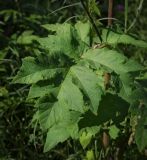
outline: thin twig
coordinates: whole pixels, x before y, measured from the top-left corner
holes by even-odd
[[[73,16],[68,18],[65,22],[67,22],[71,20],[72,19],[80,17],[77,15],[78,16]]]
[[[48,14],[48,16],[52,14],[55,14],[57,12],[67,8],[75,6],[80,5],[80,2],[76,3],[75,3],[61,7],[55,10]]]

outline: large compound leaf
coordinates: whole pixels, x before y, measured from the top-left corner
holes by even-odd
[[[147,48],[147,44],[146,42],[142,40],[138,40],[131,36],[126,34],[118,33],[114,32],[110,30],[104,29],[102,33],[102,37],[104,42],[106,42],[106,43],[111,45],[124,44],[133,45],[137,47]]]
[[[96,114],[97,114],[97,110],[99,105],[100,99],[101,101],[101,97],[103,93],[103,92],[100,86],[99,85],[99,81],[96,75],[89,69],[83,66],[84,67],[80,66],[73,66],[70,70],[74,80],[79,86],[83,91],[88,98],[89,98],[90,102],[91,106],[90,104],[90,109]]]
[[[35,60],[35,58],[31,57],[27,57],[23,59],[23,62],[21,67],[19,71],[13,80],[13,82],[18,83],[30,84],[35,83],[41,80],[46,80],[54,77],[57,73],[60,73],[66,70],[63,68],[50,68],[49,63],[48,65],[46,64],[40,63]]]

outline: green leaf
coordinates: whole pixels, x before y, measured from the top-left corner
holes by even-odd
[[[41,80],[46,80],[54,77],[57,73],[60,73],[66,70],[63,68],[50,68],[50,65],[45,64],[37,62],[35,58],[31,57],[27,57],[23,59],[23,62],[21,67],[19,71],[15,77],[14,76],[13,82],[16,83],[21,83],[28,84],[35,83]]]
[[[142,110],[142,113],[139,117],[138,123],[136,129],[135,136],[135,140],[138,147],[140,151],[144,151],[142,150],[145,149],[147,146],[147,108],[146,108]]]
[[[75,27],[80,38],[86,45],[90,46],[90,32],[91,30],[90,23],[85,23],[79,22],[75,24]]]
[[[101,65],[108,68],[109,69],[116,72],[117,74],[131,72],[137,71],[143,69],[143,67],[136,62],[132,60],[129,60],[123,55],[114,50],[111,50],[107,48],[104,48],[100,49],[92,49],[87,51],[82,57],[83,58],[89,61],[94,63],[95,64]],[[131,66],[136,66],[135,68]]]
[[[85,67],[77,66],[73,66],[70,71],[71,71],[71,73],[75,82],[83,91],[88,98],[89,98],[91,106],[90,107],[91,110],[96,114],[97,114],[97,110],[99,105],[100,99],[101,101],[101,97],[103,94],[103,92],[101,88],[98,83],[99,83],[99,81],[96,75],[97,74],[95,74],[89,69]]]
[[[1,87],[0,85],[0,97],[4,97],[8,96],[8,91],[5,87]]]
[[[119,96],[121,97],[127,101],[131,103],[131,98],[134,86],[134,82],[133,79],[130,74],[122,74],[118,77],[120,78],[119,84],[120,82],[120,89]]]
[[[121,33],[117,33],[110,30],[104,29],[102,33],[102,35],[103,41],[107,43],[108,44],[113,45],[122,44],[133,45],[137,47],[147,48],[147,44],[146,42],[142,40],[138,40],[133,37],[132,36]]]
[[[50,100],[46,100],[48,99],[46,98],[50,99],[48,98],[50,97],[45,97],[43,98],[42,98],[40,102],[37,104],[39,113],[39,123],[41,124],[41,128],[44,130],[45,130],[57,124],[62,124],[63,126],[67,125],[71,122],[69,109],[66,103],[62,101],[63,102],[59,101],[55,103],[51,103]]]
[[[133,90],[131,97],[130,97],[134,103],[135,102],[138,101],[140,104],[140,102],[147,106],[147,90],[146,89],[142,87],[138,87],[137,89]]]
[[[60,142],[63,142],[70,137],[70,135],[68,131],[65,127],[60,126],[56,125],[58,126],[55,126],[48,131],[46,140],[44,148],[44,152],[46,152],[50,150],[51,149]]]
[[[147,72],[145,73],[140,77],[136,78],[139,80],[147,80]]]
[[[86,160],[95,160],[94,155],[94,154],[93,150],[88,150],[86,153]]]
[[[44,25],[44,27],[51,31],[55,31],[57,33],[53,35],[49,35],[49,36],[45,38],[41,38],[37,40],[43,48],[48,50],[51,55],[62,53],[68,56],[73,58],[79,56],[80,56],[79,49],[79,43],[76,39],[76,33],[74,28],[70,24],[64,23],[65,24],[48,25]]]
[[[67,77],[62,84],[58,95],[58,100],[60,100],[65,101],[71,110],[79,111],[79,112],[83,113],[84,111],[84,105],[83,96],[81,92],[78,87],[74,84],[72,83],[72,79]]]
[[[18,37],[17,42],[19,44],[28,45],[32,43],[33,41],[38,39],[39,37],[35,35],[33,35],[33,31],[28,31],[30,30],[24,32]]]
[[[109,128],[109,135],[110,135],[112,139],[116,139],[118,136],[120,129],[119,131],[119,127],[118,129],[115,125],[111,126]]]
[[[56,89],[52,86],[54,85],[42,85],[44,86],[37,84],[33,84],[35,85],[32,85],[29,91],[28,98],[29,99],[35,98],[42,97],[45,95],[50,93],[54,90]]]
[[[80,131],[81,133],[81,135],[79,139],[80,141],[81,146],[82,144],[83,149],[85,149],[87,147],[91,140],[94,135],[95,137],[95,134],[99,132],[100,128],[101,127],[95,126],[91,127],[89,127],[85,128]]]

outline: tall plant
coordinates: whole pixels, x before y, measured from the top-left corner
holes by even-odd
[[[44,149],[44,153],[55,147],[59,142],[63,142],[69,138],[79,140],[84,149],[87,147],[94,136],[101,133],[101,130],[106,132],[110,135],[111,139],[115,139],[120,134],[123,123],[128,118],[128,111],[135,120],[135,122],[131,124],[134,127],[133,134],[135,134],[135,140],[140,151],[143,151],[147,146],[147,140],[146,117],[147,113],[146,88],[142,85],[142,81],[146,76],[146,68],[131,58],[127,58],[127,53],[123,53],[122,47],[119,45],[123,45],[147,48],[147,43],[141,40],[135,38],[122,32],[120,33],[114,31],[109,28],[103,28],[101,34],[93,35],[91,23],[87,21],[88,22],[77,22],[74,26],[68,23],[58,24],[46,24],[41,26],[48,31],[48,36],[43,38],[35,37],[34,41],[37,41],[39,45],[39,49],[35,57],[30,56],[23,59],[22,66],[13,80],[14,83],[19,83],[31,85],[27,100],[32,99],[35,101],[35,107],[37,111],[32,120],[38,122],[42,131],[47,133]],[[105,74],[109,75],[109,82],[106,89]]]

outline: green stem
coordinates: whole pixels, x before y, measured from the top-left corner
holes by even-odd
[[[101,42],[102,44],[102,38],[98,29],[95,23],[88,10],[83,0],[80,0],[83,7],[88,16],[90,21],[93,26],[93,27],[95,30],[95,31]]]
[[[127,28],[128,18],[128,0],[125,0],[125,28],[124,32],[126,33],[127,32]]]
[[[136,24],[137,20],[140,15],[143,5],[144,0],[141,0],[139,5],[137,9],[136,16],[131,24],[128,28],[127,31],[128,31]]]

